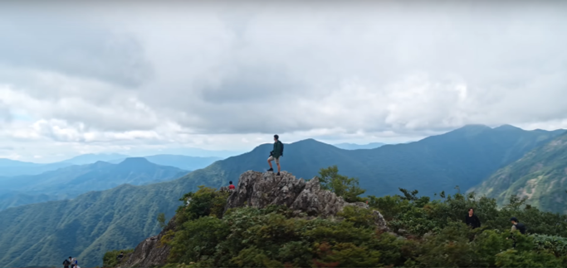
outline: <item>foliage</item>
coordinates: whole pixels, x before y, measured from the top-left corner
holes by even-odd
[[[121,251],[123,253],[123,257],[122,259],[123,261],[128,259],[128,255],[132,253],[135,249],[128,249],[126,250],[117,250],[106,252],[103,257],[103,266],[101,267],[115,267],[119,265],[118,259],[117,258]]]
[[[178,223],[184,222],[188,220],[191,220],[210,215],[220,218],[223,214],[226,201],[229,195],[229,192],[220,192],[213,188],[202,186],[198,187],[198,191],[194,193],[190,192],[184,195],[179,201],[189,201],[189,204],[185,206],[180,206],[177,211],[178,215],[177,219]]]
[[[193,198],[189,207],[178,212],[201,217],[184,217],[183,228],[176,230],[170,245],[172,249],[167,267],[374,267],[530,267],[560,267],[566,264],[567,239],[556,235],[559,230],[534,223],[536,230],[540,230],[541,234],[522,235],[518,233],[511,238],[507,214],[519,215],[551,219],[559,215],[539,211],[533,208],[513,210],[509,208],[498,210],[494,199],[478,198],[473,194],[463,195],[457,194],[433,201],[417,196],[418,192],[401,189],[403,196],[369,197],[369,205],[382,211],[390,221],[390,228],[399,234],[387,233],[376,230],[372,210],[349,205],[333,219],[296,217],[287,207],[272,206],[262,209],[248,207],[229,210],[222,218],[216,217],[211,209],[216,191],[202,187],[198,192],[190,194]],[[483,223],[482,228],[472,229],[462,223],[469,207],[473,207]],[[194,212],[193,205],[201,212]]]
[[[165,214],[163,213],[159,213],[157,217],[157,220],[160,226],[160,228],[164,228],[166,225],[166,221]]]
[[[338,168],[336,165],[330,167],[321,169],[319,172],[319,177],[320,183],[323,189],[330,190],[338,196],[342,197],[348,202],[353,202],[362,201],[363,199],[359,197],[361,194],[365,193],[365,190],[359,187],[359,180],[356,178],[350,178],[346,176],[338,174]]]

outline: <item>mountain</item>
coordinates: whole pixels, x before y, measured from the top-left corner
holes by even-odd
[[[103,254],[110,249],[132,248],[145,238],[157,234],[160,229],[156,217],[159,212],[164,212],[168,218],[173,216],[175,210],[181,203],[178,199],[188,192],[197,190],[198,185],[213,187],[225,186],[231,180],[236,183],[238,176],[248,170],[264,171],[268,167],[266,160],[273,145],[264,144],[247,153],[216,162],[204,169],[194,171],[176,180],[141,186],[123,185],[106,191],[86,193],[73,199],[21,206],[0,211],[0,267],[31,265],[54,266],[60,263],[62,257],[69,255],[78,256],[85,266],[100,265]],[[398,193],[398,187],[417,190],[428,195],[444,190],[451,191],[457,185],[464,189],[477,184],[500,168],[520,158],[527,152],[558,136],[563,132],[527,131],[507,126],[492,129],[485,126],[467,126],[451,132],[408,144],[388,145],[369,150],[345,150],[313,140],[306,140],[286,145],[281,161],[283,169],[293,173],[296,177],[311,178],[322,168],[337,164],[341,174],[359,178],[361,187],[367,189],[367,194],[380,195]]]
[[[18,161],[7,159],[0,159],[0,178],[4,177],[8,177],[24,175],[34,175],[64,167],[72,165],[73,164],[60,162],[49,164],[42,164],[26,162]]]
[[[84,154],[64,161],[47,164],[43,164],[17,161],[8,159],[0,159],[0,179],[3,177],[10,177],[28,175],[37,175],[45,172],[52,171],[65,167],[76,165],[81,165],[92,164],[100,161],[117,164],[130,156],[119,154]],[[143,156],[151,162],[159,165],[176,167],[185,170],[190,171],[206,167],[216,161],[222,159],[218,157],[199,157],[182,155],[165,154],[145,156]]]
[[[0,180],[0,187],[2,194],[0,194],[0,210],[15,206],[60,199],[73,198],[85,192],[110,189],[125,183],[135,185],[141,185],[174,179],[182,176],[189,172],[174,167],[162,166],[150,162],[144,158],[128,158],[118,164],[112,164],[100,161],[89,165],[73,166],[67,167],[37,175],[26,176],[22,176],[11,178],[4,178]]]
[[[215,157],[199,157],[179,155],[154,155],[150,156],[144,156],[147,160],[158,165],[171,166],[190,171],[199,169],[204,168],[216,161],[221,160],[221,158]]]
[[[281,161],[282,168],[299,177],[310,178],[318,174],[320,168],[338,164],[340,173],[360,179],[360,186],[367,190],[367,194],[376,195],[396,194],[399,187],[409,189],[418,189],[422,194],[429,195],[443,191],[454,191],[456,185],[465,190],[479,183],[498,169],[522,157],[525,153],[564,132],[562,131],[528,131],[508,126],[494,128],[478,125],[470,125],[442,135],[429,137],[419,141],[405,144],[387,145],[372,150],[345,150],[313,140],[306,140],[285,146],[284,155]],[[219,161],[214,164],[226,172],[228,178],[234,178],[246,170],[265,170],[269,167],[266,162],[267,154],[273,146],[268,144],[259,146],[249,153]]]
[[[342,149],[349,150],[368,149],[373,149],[381,147],[381,146],[385,145],[384,143],[380,143],[374,142],[376,143],[362,144],[346,143],[334,144],[335,147]]]
[[[79,165],[90,164],[95,163],[99,161],[110,162],[114,160],[122,160],[129,157],[130,156],[119,154],[83,154],[61,162],[62,163],[66,163],[74,165]]]
[[[567,133],[566,133],[539,147],[526,154],[525,156],[511,164],[499,170],[477,187],[470,190],[482,195],[495,198],[500,205],[507,203],[512,195],[517,195],[523,198],[527,198],[527,203],[538,208],[557,212],[567,214],[567,192]]]

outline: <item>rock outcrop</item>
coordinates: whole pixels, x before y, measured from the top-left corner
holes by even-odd
[[[150,237],[141,242],[135,249],[132,253],[125,257],[125,261],[118,266],[118,268],[125,267],[130,267],[147,268],[157,266],[162,266],[166,264],[167,258],[169,256],[170,248],[169,246],[160,243],[161,238],[170,230],[174,230],[176,226],[175,225],[175,217],[173,217],[168,224],[158,235]]]
[[[346,202],[340,197],[329,191],[321,189],[319,181],[316,177],[307,182],[303,179],[296,179],[292,174],[285,172],[281,172],[281,176],[277,176],[272,172],[263,173],[252,171],[247,171],[240,176],[238,185],[228,199],[225,211],[231,208],[250,206],[258,208],[263,208],[270,205],[284,205],[298,213],[305,213],[309,216],[318,216],[325,217],[334,216],[346,206],[356,206],[368,209],[368,205],[360,202],[356,203],[350,203]],[[375,221],[378,228],[386,230],[387,228],[386,221],[378,211],[374,211]]]
[[[252,171],[247,171],[241,175],[237,186],[231,193],[227,201],[225,212],[229,209],[234,208],[250,206],[258,208],[262,208],[272,205],[285,205],[299,215],[305,215],[313,217],[334,217],[347,206],[355,206],[363,208],[368,208],[367,204],[361,202],[355,203],[349,203],[329,191],[321,189],[319,181],[316,177],[307,182],[303,179],[298,179],[288,172],[283,172],[278,176],[271,172],[264,173]],[[118,267],[133,267],[146,268],[165,265],[171,247],[165,245],[161,245],[160,240],[169,230],[175,230],[175,219],[172,219],[163,231],[156,236],[148,238],[139,244],[131,255],[127,256],[127,260]],[[374,218],[377,228],[388,231],[387,224],[383,216],[377,211],[373,211]],[[221,187],[219,191],[229,191],[227,187]]]

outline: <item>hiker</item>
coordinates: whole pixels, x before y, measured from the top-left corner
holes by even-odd
[[[283,144],[279,141],[279,137],[278,135],[274,135],[274,145],[273,149],[270,153],[270,155],[268,159],[268,161],[270,168],[268,171],[272,171],[273,173],[273,167],[271,161],[275,160],[277,167],[278,170],[277,175],[280,175],[280,169],[281,171],[279,159],[283,154]]]
[[[481,223],[478,217],[474,214],[474,210],[473,208],[469,208],[469,210],[468,214],[465,219],[465,223],[470,227],[473,229],[478,228],[481,226]]]
[[[231,192],[235,190],[235,186],[233,185],[232,181],[229,181],[229,191]]]
[[[123,256],[123,252],[119,252],[121,253],[117,256],[117,260],[119,264],[120,263],[124,255]]]
[[[71,268],[75,268],[77,266],[76,263],[76,261],[77,263],[76,258],[72,257],[71,260]]]
[[[514,249],[516,245],[516,238],[514,237],[514,233],[516,230],[520,232],[521,234],[525,234],[526,232],[526,228],[524,224],[520,223],[518,219],[516,217],[512,217],[510,220],[512,224],[511,230],[510,232],[510,236],[507,238],[506,239],[512,238],[514,242],[513,241],[513,245]]]
[[[526,232],[526,228],[524,224],[520,223],[518,219],[516,217],[512,217],[510,220],[512,224],[511,231],[512,233],[516,230],[520,231],[520,233],[525,234]]]
[[[69,268],[69,267],[71,264],[72,257],[67,258],[69,259],[65,259],[63,263],[62,263],[64,266],[64,268]]]

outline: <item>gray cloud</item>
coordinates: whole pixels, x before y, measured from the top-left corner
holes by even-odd
[[[57,12],[42,14],[32,20],[20,15],[29,13],[24,9],[11,10],[12,16],[1,16],[0,34],[10,41],[0,45],[0,96],[7,111],[18,107],[36,121],[26,125],[17,121],[18,129],[33,128],[31,132],[13,131],[18,138],[50,139],[59,142],[125,144],[140,140],[149,143],[179,143],[214,144],[231,134],[251,141],[263,133],[283,133],[299,138],[310,136],[337,140],[370,137],[375,141],[395,136],[413,139],[473,123],[496,125],[508,123],[522,126],[550,128],[567,127],[567,75],[567,36],[563,34],[567,24],[567,2],[528,3],[423,1],[419,2],[352,1],[347,3],[271,3],[260,5],[252,2],[239,6],[217,2],[210,4],[185,3],[120,5],[114,4],[54,8]]]
[[[145,58],[143,47],[135,37],[126,33],[115,32],[111,29],[102,29],[96,25],[89,24],[85,21],[70,21],[62,14],[54,14],[50,15],[38,13],[21,14],[21,9],[19,13],[7,14],[3,12],[0,18],[0,31],[4,41],[0,43],[0,48],[2,52],[1,63],[15,67],[34,69],[101,80],[110,83],[115,83],[127,87],[135,87],[150,79],[152,75],[151,63]],[[54,96],[52,92],[43,94]]]

